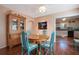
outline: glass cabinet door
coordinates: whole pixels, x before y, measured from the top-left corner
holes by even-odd
[[[20,21],[20,27],[21,31],[24,30],[24,18],[22,17]]]
[[[18,29],[18,20],[16,19],[12,19],[11,24],[11,28],[13,32],[16,32]]]

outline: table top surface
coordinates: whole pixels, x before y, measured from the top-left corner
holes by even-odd
[[[48,40],[49,36],[45,35],[30,35],[29,38],[32,42],[33,41],[39,42]]]

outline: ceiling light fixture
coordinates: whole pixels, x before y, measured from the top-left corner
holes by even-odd
[[[64,21],[67,19],[65,18],[61,19]]]
[[[39,6],[39,12],[43,13],[46,12],[46,7],[45,6],[41,6],[40,8]]]

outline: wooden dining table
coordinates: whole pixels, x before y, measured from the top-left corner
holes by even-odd
[[[38,44],[42,42],[46,41],[50,38],[49,37],[48,35],[30,35],[29,38],[29,40],[33,42]]]
[[[49,38],[49,36],[47,35],[30,35],[29,38],[30,41],[34,43],[38,44],[38,45],[40,49],[39,50],[39,54],[41,54],[40,51],[41,51],[40,44],[43,42],[48,40]]]

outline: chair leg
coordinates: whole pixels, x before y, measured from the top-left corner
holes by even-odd
[[[52,52],[53,54],[54,56],[54,47]]]
[[[48,48],[47,50],[46,48],[46,54],[47,54],[51,55],[52,53],[52,49]]]
[[[40,45],[40,56],[42,53],[42,47]]]
[[[49,52],[50,50],[50,55],[52,55],[53,51],[52,50],[54,49],[50,48]]]
[[[30,52],[28,50],[27,55],[30,55]]]
[[[22,47],[21,49],[21,55],[25,54],[24,53],[24,49]]]
[[[44,50],[41,46],[40,48],[40,54],[43,55],[45,51]]]
[[[48,51],[49,50],[45,48],[45,55],[47,55]]]
[[[46,49],[44,47],[44,56],[46,53]]]
[[[52,49],[50,49],[50,56],[52,53]]]
[[[38,56],[38,47],[35,49],[37,50],[36,53]]]
[[[47,55],[47,49],[45,49],[45,55]]]

